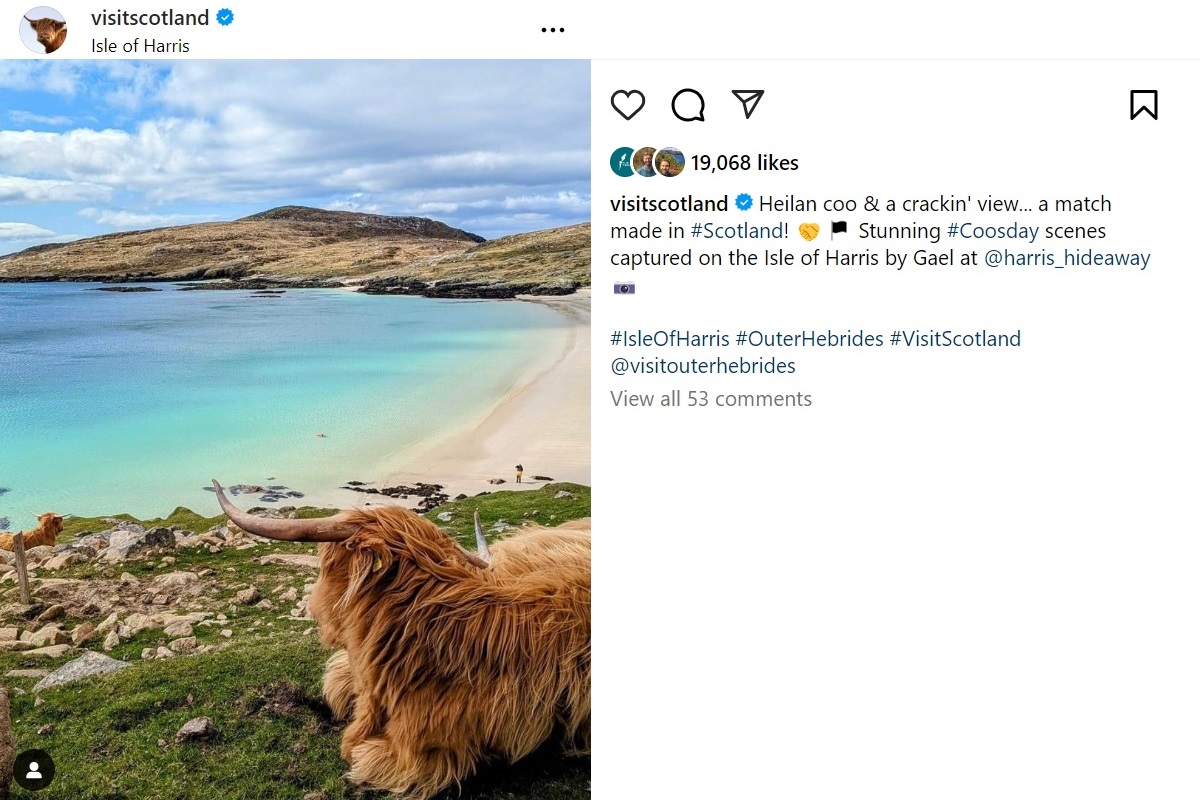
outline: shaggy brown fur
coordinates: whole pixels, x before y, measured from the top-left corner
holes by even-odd
[[[37,34],[37,40],[45,49],[46,54],[53,53],[65,43],[67,33],[65,22],[51,18],[42,18],[34,20],[24,17]]]
[[[357,531],[343,542],[321,544],[321,575],[309,603],[325,645],[339,650],[328,661],[323,694],[338,717],[351,716],[341,747],[356,782],[422,800],[474,773],[481,761],[492,758],[515,762],[555,736],[568,753],[587,753],[590,746],[590,521],[581,521],[551,529],[529,528],[493,545],[490,567],[471,565],[443,531],[407,509],[394,507],[352,513],[348,526]]]
[[[47,512],[38,517],[39,525],[36,530],[24,532],[24,542],[26,549],[47,545],[51,546],[55,545],[57,536],[63,529],[63,517],[53,512]],[[0,532],[0,549],[13,551],[15,547],[14,542],[14,534],[10,532]]]

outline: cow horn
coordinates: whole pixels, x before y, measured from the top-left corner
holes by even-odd
[[[486,538],[481,524],[479,512],[475,510],[474,515],[474,525],[476,540],[478,557],[486,563],[490,562],[490,555]]]
[[[353,533],[346,525],[348,514],[344,511],[331,517],[299,520],[263,518],[249,514],[238,509],[227,498],[220,484],[214,478],[212,482],[221,508],[237,526],[251,533],[268,538],[287,541],[332,542],[345,540]]]

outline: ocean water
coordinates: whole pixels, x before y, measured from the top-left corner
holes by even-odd
[[[158,293],[94,292],[95,284],[48,284],[0,284],[0,514],[15,529],[33,528],[36,515],[48,510],[87,516],[125,511],[140,517],[161,516],[180,504],[206,514],[218,513],[208,482],[278,484],[301,492],[331,489],[350,480],[375,480],[372,470],[388,456],[472,419],[493,405],[546,349],[549,332],[566,324],[556,313],[533,303],[368,296],[337,290],[290,290],[277,298],[254,297],[246,291],[182,291],[160,283]]]

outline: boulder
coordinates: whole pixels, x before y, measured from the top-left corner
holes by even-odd
[[[103,650],[110,651],[120,644],[120,637],[115,631],[107,634],[102,645]]]
[[[49,622],[59,618],[65,613],[65,607],[60,604],[56,604],[50,606],[38,615],[35,621],[42,622]]]
[[[23,656],[33,656],[49,658],[59,658],[69,653],[74,649],[68,644],[58,644],[29,650],[23,652]]]
[[[168,573],[155,577],[147,588],[148,592],[155,595],[161,594],[170,595],[185,595],[199,593],[199,578],[195,573],[182,571]]]
[[[34,648],[63,644],[69,640],[67,636],[56,624],[49,624],[33,632],[27,631],[21,635],[20,641],[30,643]]]
[[[54,548],[51,546],[37,546],[39,547],[27,548],[25,552],[26,556],[28,562],[39,561],[50,558],[54,556]]]
[[[193,636],[179,638],[170,642],[168,646],[170,650],[176,653],[186,653],[194,651],[197,646],[197,639]]]
[[[177,732],[174,737],[176,745],[188,741],[201,741],[208,740],[215,736],[216,730],[211,718],[205,717],[200,717],[187,721]]]
[[[87,652],[82,656],[62,666],[42,679],[33,687],[34,691],[74,682],[90,676],[114,672],[127,668],[129,664],[114,659],[101,653],[93,652]]]
[[[264,565],[283,565],[308,569],[319,570],[320,566],[320,558],[318,555],[294,554],[271,554],[260,557],[259,562]]]
[[[15,641],[19,639],[19,633],[17,628],[13,627],[9,627],[5,628],[0,628],[0,641]]]
[[[87,561],[87,557],[79,552],[67,552],[51,558],[43,565],[45,569],[55,571],[69,567]]]
[[[43,669],[14,669],[5,673],[5,677],[28,678],[42,678],[50,674],[49,670]]]
[[[108,562],[118,562],[146,556],[176,549],[175,534],[167,527],[157,527],[147,531],[136,528],[115,530],[108,545],[99,558]]]
[[[77,647],[81,646],[89,640],[93,635],[96,627],[90,622],[84,622],[73,630],[70,636],[72,644]]]
[[[298,598],[298,592],[293,586],[279,595],[279,599],[283,602],[294,603]]]
[[[118,612],[114,611],[100,623],[96,627],[95,632],[99,635],[106,635],[116,630],[119,624]]]
[[[258,588],[252,585],[247,589],[237,592],[235,598],[240,604],[249,605],[255,602],[259,599],[260,595]]]
[[[178,621],[165,626],[162,632],[169,637],[190,637],[193,633],[192,625],[186,622]]]
[[[132,636],[144,630],[151,630],[159,628],[160,624],[155,621],[152,617],[139,613],[132,613],[124,620],[124,625],[128,627],[128,636]]]

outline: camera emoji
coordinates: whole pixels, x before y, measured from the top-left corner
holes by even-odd
[[[614,294],[635,294],[635,284],[632,282],[619,282],[614,284]]]

